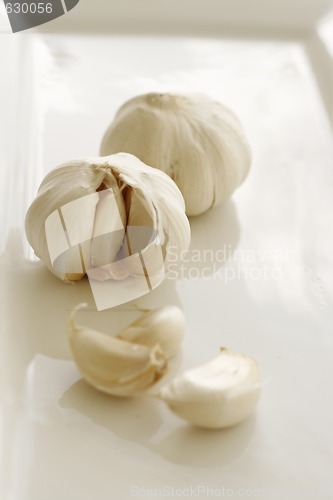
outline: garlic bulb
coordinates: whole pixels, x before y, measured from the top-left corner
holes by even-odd
[[[149,347],[152,347],[157,344],[159,345],[167,358],[172,357],[179,348],[183,339],[185,331],[185,320],[183,312],[176,306],[166,306],[155,309],[146,311],[142,316],[135,321],[124,330],[117,335],[117,338]]]
[[[161,348],[157,344],[149,347],[124,341],[75,324],[75,312],[87,304],[79,304],[72,313],[68,325],[68,335],[71,351],[75,362],[85,380],[96,389],[114,396],[135,396],[153,386],[163,375],[167,368],[166,358]]]
[[[180,417],[198,426],[210,428],[222,428],[236,424],[243,420],[252,413],[260,395],[260,373],[257,363],[251,358],[223,348],[217,358],[197,368],[186,372],[173,380],[168,384],[162,387],[158,395],[170,408],[175,413]]]
[[[36,198],[32,203],[26,215],[26,231],[27,239],[37,255],[55,275],[65,281],[80,280],[87,272],[89,277],[95,280],[122,280],[129,276],[147,275],[147,280],[159,274],[164,265],[168,265],[167,246],[171,245],[180,252],[188,248],[190,239],[189,223],[185,214],[184,200],[175,183],[165,174],[146,165],[132,155],[123,153],[99,158],[76,159],[63,164],[51,171],[42,182]]]
[[[114,120],[105,133],[101,146],[101,154],[105,155],[124,151],[134,154],[144,162],[165,172],[175,181],[184,196],[187,215],[200,214],[225,201],[244,180],[248,172],[251,161],[250,149],[239,121],[235,114],[224,105],[204,95],[179,95],[151,93],[132,98],[119,109]]]

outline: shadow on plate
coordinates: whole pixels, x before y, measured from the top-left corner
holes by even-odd
[[[240,234],[240,229],[235,206],[232,200],[229,201],[199,216],[190,218],[191,232],[191,242],[189,251],[184,254],[184,258],[177,261],[182,266],[180,272],[180,278],[190,278],[195,279],[200,277],[207,278],[219,270],[227,261],[232,255],[238,243]]]
[[[102,393],[95,390],[82,379],[72,385],[63,395],[59,402],[61,408],[74,410],[86,417],[97,427],[103,427],[118,437],[141,445],[162,457],[169,462],[184,466],[201,468],[227,465],[238,459],[247,448],[255,429],[255,417],[251,417],[239,425],[220,430],[208,430],[195,427],[187,424],[175,417],[170,421],[161,409],[162,403],[148,396],[137,398],[115,398]]]
[[[156,445],[156,451],[167,460],[177,464],[199,468],[206,467],[227,465],[238,459],[246,449],[250,441],[255,429],[255,417],[250,417],[249,419],[235,426],[220,430],[204,429],[196,427],[190,425],[182,424]]]
[[[158,406],[158,402],[152,398],[147,396],[138,398],[123,398],[113,397],[98,391],[97,391],[82,379],[72,385],[63,395],[59,402],[61,407],[67,409],[74,409],[89,419],[94,425],[105,428],[122,439],[142,444],[146,447],[150,439],[158,430],[163,423],[161,415]]]

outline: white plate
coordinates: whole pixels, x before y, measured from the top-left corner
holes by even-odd
[[[331,382],[333,378],[332,297],[332,190],[333,186],[332,145],[328,121],[301,42],[170,37],[124,37],[39,34],[8,40],[3,52],[16,58],[15,81],[4,80],[8,90],[6,135],[2,206],[4,246],[1,262],[2,291],[1,394],[3,401],[3,475],[2,498],[6,500],[120,500],[134,498],[243,496],[281,499],[332,498],[332,420]],[[96,155],[102,134],[119,105],[132,95],[152,91],[201,91],[223,101],[235,110],[243,122],[253,149],[253,168],[247,180],[227,204],[191,221],[193,234],[192,251],[215,251],[215,260],[206,253],[207,262],[193,265],[192,280],[170,281],[136,303],[143,305],[181,304],[187,319],[187,334],[178,370],[195,366],[215,356],[221,344],[257,358],[266,384],[255,415],[239,426],[219,432],[200,431],[185,424],[155,400],[116,400],[94,391],[82,381],[70,357],[65,330],[69,310],[82,299],[89,303],[89,311],[80,313],[81,321],[113,333],[138,316],[130,305],[97,313],[87,280],[72,286],[61,283],[33,258],[23,235],[24,214],[46,172],[61,162],[76,156]]]

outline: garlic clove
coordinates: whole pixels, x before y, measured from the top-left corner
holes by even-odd
[[[80,210],[71,210],[69,223],[74,218],[74,224],[78,232],[82,232],[83,240],[91,234],[93,223],[95,201],[89,195],[93,195],[102,182],[104,175],[102,171],[94,172],[90,169],[89,162],[82,159],[69,162],[50,172],[44,179],[39,189],[37,196],[29,208],[26,216],[25,227],[27,238],[35,253],[47,266],[54,274],[65,282],[80,279],[85,275],[85,270],[82,266],[79,252],[69,249],[67,241],[63,241],[59,250],[52,260],[52,248],[56,247],[60,239],[64,238],[62,230],[62,213],[58,212],[59,208],[83,197],[87,197],[87,201],[84,206],[84,213]],[[47,242],[46,229],[48,233],[49,249]],[[81,268],[81,272],[77,272],[77,268]],[[80,169],[80,175],[77,174]]]
[[[189,247],[190,239],[190,229],[189,222],[185,215],[185,205],[183,197],[176,185],[167,175],[159,170],[149,167],[132,155],[125,153],[119,153],[108,157],[112,162],[113,170],[118,174],[121,181],[135,190],[139,198],[144,201],[146,213],[150,214],[152,222],[152,227],[158,234],[162,246],[165,251],[167,246],[173,246],[176,253],[180,252],[184,249]],[[129,215],[128,225],[136,225],[137,216],[133,210]]]
[[[105,155],[122,151],[126,151],[135,155],[147,164],[166,172],[176,183],[184,196],[187,215],[196,215],[204,212],[212,207],[224,202],[243,181],[247,175],[251,162],[251,152],[241,124],[235,114],[223,104],[202,94],[180,95],[164,93],[150,93],[137,96],[124,103],[118,111],[114,120],[105,133],[101,145],[101,154]]]
[[[90,264],[94,267],[100,267],[114,261],[123,243],[125,233],[126,217],[125,203],[115,179],[113,178],[112,188],[105,189],[99,192],[99,203],[96,205],[93,230],[91,238],[90,253]]]
[[[220,354],[213,360],[199,367],[188,371],[172,380],[169,384],[162,387],[158,395],[169,407],[178,416],[198,426],[209,428],[223,428],[239,423],[252,413],[259,398],[261,388],[259,367],[256,362],[250,357],[222,348]]]
[[[68,326],[68,335],[70,348],[75,362],[85,380],[96,389],[114,396],[135,396],[152,387],[164,374],[167,368],[166,358],[162,350],[157,344],[148,347],[111,337],[83,326],[76,326],[75,321],[75,313],[87,304],[79,304],[71,314]]]
[[[135,321],[124,330],[117,335],[117,338],[149,347],[152,347],[157,344],[159,345],[168,359],[173,356],[180,347],[184,337],[185,331],[185,320],[184,315],[180,308],[176,306],[166,306],[155,309],[146,311],[142,316]]]

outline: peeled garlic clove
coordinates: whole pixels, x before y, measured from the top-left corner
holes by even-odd
[[[124,153],[104,157],[73,160],[56,168],[47,175],[40,186],[37,197],[32,203],[26,215],[26,232],[27,238],[35,253],[46,264],[53,274],[66,281],[79,280],[88,272],[89,277],[98,280],[105,280],[109,279],[122,280],[131,275],[139,275],[163,269],[168,266],[168,255],[167,248],[172,245],[174,254],[180,253],[188,248],[190,240],[190,228],[185,212],[185,206],[183,198],[175,183],[164,173],[148,166],[132,155]],[[152,262],[145,261],[143,257],[130,259],[121,263],[120,259],[141,254],[152,244],[161,252],[145,252]]]
[[[101,144],[101,154],[104,155],[124,151],[134,154],[144,162],[165,172],[176,182],[184,197],[187,215],[197,215],[225,201],[244,180],[249,170],[251,161],[251,152],[241,124],[235,114],[223,104],[203,95],[181,95],[152,93],[135,97],[124,103],[117,113],[114,120],[106,131]]]
[[[152,347],[157,344],[161,347],[166,357],[169,358],[174,355],[181,345],[185,332],[185,320],[183,312],[176,306],[167,306],[147,311],[139,318],[117,335],[117,338],[149,347]]]
[[[86,305],[81,303],[72,313],[68,325],[68,335],[70,347],[74,360],[82,375],[88,383],[100,391],[116,396],[135,396],[153,386],[163,375],[167,368],[166,358],[162,350],[157,344],[149,347],[124,341],[75,324],[75,312]]]
[[[127,226],[134,227],[146,227],[147,220],[151,220],[150,227],[152,231],[152,238],[156,233],[165,252],[168,246],[172,246],[177,254],[181,254],[183,249],[188,248],[190,241],[190,228],[188,220],[185,214],[185,205],[183,197],[176,185],[169,177],[159,170],[147,166],[131,154],[121,153],[108,157],[112,162],[113,168],[118,174],[123,183],[132,188],[136,195],[143,202],[144,208],[142,209],[132,210],[131,201],[129,205],[129,217]],[[145,223],[138,219],[144,215]],[[135,238],[139,237],[134,232]]]
[[[158,395],[178,416],[198,426],[210,428],[221,428],[231,426],[240,422],[252,413],[259,398],[261,388],[259,367],[256,362],[250,357],[222,348],[218,357],[211,361],[199,367],[189,371],[174,379],[168,384],[162,387]]]
[[[125,203],[117,182],[115,178],[109,173],[104,181],[104,185],[107,184],[108,188],[99,192],[99,200],[96,206],[94,220],[93,231],[90,248],[90,264],[94,267],[100,267],[115,261],[120,248],[122,246],[125,233],[126,221],[126,214]],[[121,224],[119,224],[119,215],[121,220]],[[118,211],[113,209],[117,207]]]

